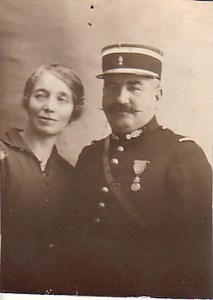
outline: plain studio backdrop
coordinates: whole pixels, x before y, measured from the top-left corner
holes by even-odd
[[[171,0],[90,0],[0,0],[0,78],[2,86],[0,108],[0,134],[12,126],[24,127],[27,119],[26,113],[22,107],[22,95],[25,81],[38,66],[51,63],[61,63],[72,67],[82,80],[84,84],[86,97],[84,113],[81,119],[71,124],[65,129],[58,142],[60,153],[74,165],[82,147],[94,140],[102,138],[110,132],[104,115],[100,109],[102,97],[102,80],[95,78],[101,71],[101,49],[108,44],[119,43],[135,43],[151,45],[161,48],[164,52],[163,72],[162,81],[164,92],[158,112],[158,118],[161,124],[172,129],[177,132],[191,137],[203,148],[210,162],[212,155],[212,129],[213,101],[212,97],[213,83],[213,40],[212,36],[213,28],[213,5],[211,1]]]
[[[84,84],[86,97],[84,114],[80,120],[71,124],[65,129],[58,142],[60,153],[74,165],[82,147],[94,140],[99,139],[107,135],[110,131],[103,113],[100,109],[102,94],[102,80],[98,80],[95,76],[101,72],[101,50],[104,46],[115,43],[135,43],[151,45],[161,48],[164,52],[164,57],[162,83],[164,91],[158,114],[158,118],[161,123],[177,132],[191,137],[203,148],[210,162],[212,161],[212,126],[213,104],[212,94],[213,88],[213,1],[173,0],[67,0],[0,0],[0,73],[1,89],[0,112],[0,134],[13,126],[25,127],[27,116],[21,104],[23,89],[26,80],[37,66],[52,63],[61,63],[72,67],[82,80]],[[12,299],[9,295],[1,295],[2,299]]]

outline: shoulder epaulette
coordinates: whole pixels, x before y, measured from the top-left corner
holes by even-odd
[[[181,142],[190,141],[194,141],[192,138],[188,137],[181,137],[183,138],[179,138],[178,141]]]

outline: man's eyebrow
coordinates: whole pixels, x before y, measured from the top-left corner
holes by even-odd
[[[116,82],[112,80],[114,79],[108,79],[103,82],[107,84],[109,83],[112,84],[110,83],[114,83]]]
[[[141,80],[130,80],[126,82],[128,83],[126,84],[136,85],[134,84],[139,84],[143,85],[145,83]]]

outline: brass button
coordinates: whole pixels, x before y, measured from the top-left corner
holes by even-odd
[[[97,217],[94,219],[95,223],[100,223],[100,219]]]
[[[126,139],[129,140],[131,139],[131,134],[126,134]]]
[[[101,188],[101,191],[104,193],[108,193],[109,192],[109,188],[105,186]]]
[[[104,208],[105,207],[105,203],[103,202],[99,202],[98,204],[100,208]]]
[[[120,161],[116,158],[112,158],[111,161],[112,164],[117,165],[119,162]]]
[[[124,147],[122,146],[118,146],[117,149],[117,151],[122,152],[124,151]]]

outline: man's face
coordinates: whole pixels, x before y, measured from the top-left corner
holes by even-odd
[[[157,103],[161,94],[161,90],[159,86],[159,80],[150,78],[144,76],[140,76],[131,74],[114,74],[107,76],[104,81],[103,98],[102,102],[104,111],[112,129],[113,133],[127,133],[135,130],[143,126],[149,122],[156,113]]]

